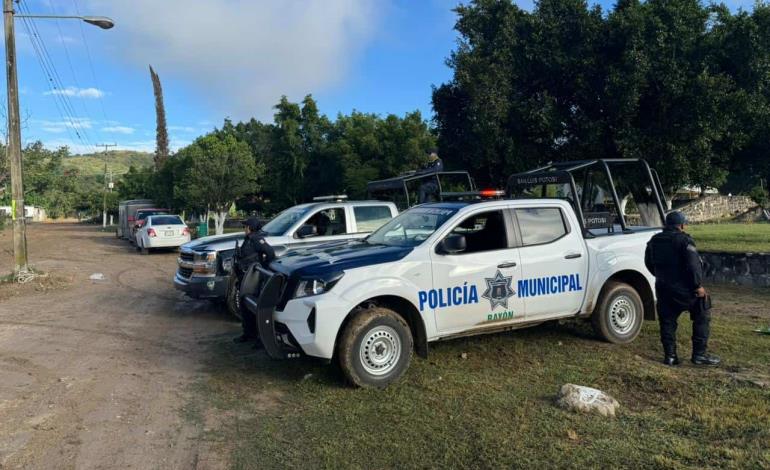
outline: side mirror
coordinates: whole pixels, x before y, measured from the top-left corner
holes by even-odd
[[[465,236],[460,234],[451,234],[448,236],[439,243],[437,251],[443,254],[457,254],[463,252],[467,249],[467,245]]]
[[[296,231],[295,236],[297,238],[305,238],[317,235],[317,228],[313,225],[303,225]]]

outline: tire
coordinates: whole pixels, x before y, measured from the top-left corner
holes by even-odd
[[[644,309],[642,301],[636,290],[626,283],[611,281],[604,286],[599,302],[592,315],[592,323],[595,333],[603,340],[616,344],[627,344],[633,341],[640,333],[644,316]]]
[[[150,249],[145,247],[143,243],[141,244],[141,248],[140,250],[142,255],[149,255],[150,253]]]
[[[238,282],[238,278],[235,274],[231,272],[228,283],[225,300],[226,300],[226,306],[229,314],[240,320],[242,320],[240,308],[240,287]]]
[[[357,387],[376,388],[383,388],[401,378],[408,368],[413,354],[413,338],[409,327],[402,317],[392,310],[379,307],[372,307],[356,313],[344,329],[339,342],[337,354],[340,367],[350,383]]]

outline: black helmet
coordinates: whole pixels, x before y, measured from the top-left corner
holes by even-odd
[[[678,211],[672,211],[667,214],[665,218],[665,222],[667,226],[671,226],[684,225],[688,223],[686,216],[682,212]]]
[[[249,227],[249,228],[252,232],[256,232],[260,231],[263,225],[261,221],[255,217],[250,217],[242,222],[242,225]]]

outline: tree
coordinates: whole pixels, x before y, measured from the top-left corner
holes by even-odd
[[[304,147],[305,143],[301,131],[301,111],[298,104],[289,102],[283,95],[280,101],[275,107],[276,111],[274,117],[272,157],[267,163],[268,173],[273,176],[267,183],[267,189],[273,202],[279,207],[284,207],[297,204],[301,201],[303,193],[305,170],[308,164],[308,157]]]
[[[746,143],[741,116],[745,116],[746,90],[726,64],[729,57],[722,57],[724,25],[732,22],[729,10],[719,6],[705,6],[697,0],[620,0],[608,14],[582,0],[540,0],[531,14],[520,9],[508,0],[477,0],[456,9],[461,40],[447,62],[455,70],[452,80],[433,90],[433,102],[440,149],[445,159],[470,169],[481,184],[502,184],[509,174],[552,161],[594,158],[645,158],[656,167],[669,190],[686,185],[721,186],[732,158]],[[749,53],[728,54],[730,59],[746,57]],[[752,40],[758,44],[762,35],[757,34]]]
[[[151,65],[149,68],[152,82],[155,101],[156,117],[156,141],[155,164],[155,169],[160,169],[168,158],[169,154],[168,134],[167,129],[162,88],[158,74],[153,69]]]
[[[230,209],[238,198],[250,193],[258,192],[257,180],[264,174],[264,167],[257,165],[248,145],[242,141],[238,141],[232,133],[223,133],[215,131],[197,139],[190,145],[178,151],[173,159],[187,159],[187,165],[182,177],[175,186],[175,195],[189,206],[205,208],[213,212],[217,234],[222,234],[225,220]]]

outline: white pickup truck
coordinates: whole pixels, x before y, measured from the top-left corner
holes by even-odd
[[[477,198],[467,201],[430,203],[417,206],[400,214],[365,239],[314,249],[289,251],[266,269],[256,266],[246,276],[241,287],[245,307],[256,313],[261,339],[272,358],[293,358],[302,354],[330,360],[335,358],[353,385],[383,387],[403,376],[414,353],[426,357],[429,342],[462,336],[501,331],[564,318],[590,318],[599,337],[613,343],[630,343],[640,332],[643,319],[655,319],[654,279],[644,266],[644,248],[657,226],[631,226],[629,214],[606,212],[588,213],[564,198],[481,200]],[[555,170],[545,176],[527,175],[527,183],[565,185],[573,200],[582,199],[569,172]],[[654,196],[656,210],[641,215],[644,219],[662,222],[663,210],[654,184],[642,187]],[[604,203],[619,196],[593,198]],[[643,207],[640,196],[635,206]]]

